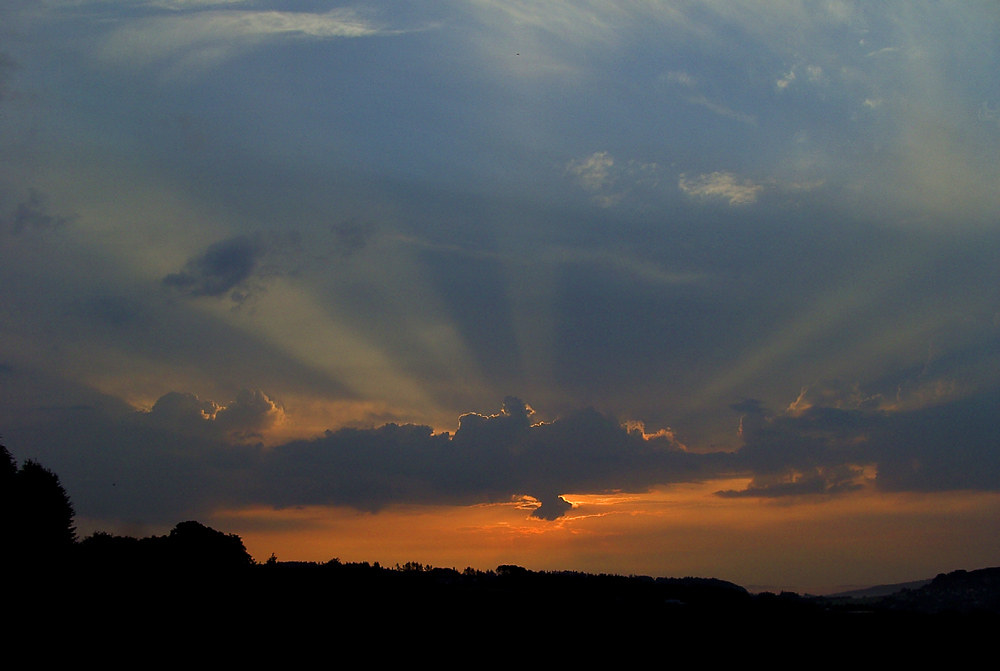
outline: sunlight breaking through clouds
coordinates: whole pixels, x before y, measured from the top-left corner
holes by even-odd
[[[782,513],[781,534],[827,520],[863,501],[889,501],[881,538],[910,538],[908,523],[956,542],[935,556],[961,557],[996,541],[981,534],[950,536],[921,500],[946,501],[954,528],[972,529],[999,489],[997,381],[1000,377],[1000,226],[1000,105],[995,42],[1000,16],[989,3],[918,0],[902,3],[719,0],[607,2],[580,0],[322,3],[278,0],[51,1],[0,3],[0,257],[0,436],[18,459],[37,458],[61,474],[79,512],[96,525],[130,520],[160,524],[226,510],[291,524],[300,509],[399,547],[419,540],[394,538],[403,512],[441,543],[467,547],[463,529],[497,527],[576,568],[589,562],[588,547],[557,538],[561,530],[618,532],[624,550],[599,553],[609,567],[662,566],[640,550],[655,546],[666,563],[673,532],[700,544],[692,553],[724,564],[765,542],[740,525]],[[866,554],[843,529],[798,545],[802,557],[822,556],[821,543]],[[699,488],[698,498],[672,507],[652,495],[673,487]],[[786,572],[797,557],[767,556]]]

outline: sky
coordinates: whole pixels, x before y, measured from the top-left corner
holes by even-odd
[[[821,592],[932,577],[940,572],[1000,565],[1000,8],[993,0],[868,2],[841,0],[474,0],[338,2],[318,0],[8,0],[0,6],[0,438],[18,460],[34,458],[58,473],[76,508],[78,530],[149,535],[191,518],[241,536],[256,559],[371,561],[482,568],[513,562],[532,569],[716,577],[757,589]]]

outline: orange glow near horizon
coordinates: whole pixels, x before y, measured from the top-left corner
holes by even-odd
[[[219,512],[208,523],[239,535],[258,562],[275,553],[279,560],[377,562],[386,567],[413,561],[436,566],[490,569],[502,564],[518,564],[534,570],[573,570],[627,574],[716,577],[758,590],[824,593],[863,586],[929,578],[941,572],[1000,564],[1000,534],[993,523],[1000,511],[1000,493],[889,494],[867,491],[840,497],[774,500],[721,498],[714,491],[744,488],[746,480],[670,486],[639,494],[565,495],[575,507],[554,522],[532,518],[524,501],[468,506],[395,506],[375,514],[334,507],[312,507],[278,510],[259,508]]]

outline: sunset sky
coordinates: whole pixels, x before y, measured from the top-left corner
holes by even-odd
[[[323,0],[5,0],[0,6],[0,440],[19,461],[33,457],[59,474],[76,508],[78,530],[149,535],[191,518],[241,536],[256,558],[495,566],[717,577],[758,589],[819,592],[932,577],[938,572],[1000,565],[1000,6],[993,0],[867,2],[843,0],[472,0],[339,2]]]

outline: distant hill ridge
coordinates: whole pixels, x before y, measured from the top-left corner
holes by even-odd
[[[932,579],[922,580],[882,585],[878,585],[866,588],[839,592],[823,596],[833,599],[840,598],[869,598],[889,596],[905,590],[913,590],[918,589],[930,583]]]

